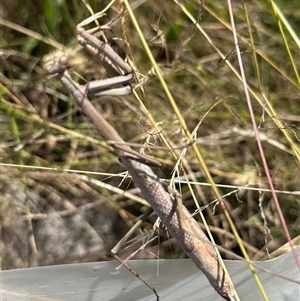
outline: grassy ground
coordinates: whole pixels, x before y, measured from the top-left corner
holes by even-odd
[[[259,152],[242,83],[232,70],[239,70],[227,7],[224,1],[206,1],[204,5],[197,1],[184,1],[181,6],[172,1],[134,1],[134,13],[163,77],[188,128],[193,134],[205,165],[200,163],[191,145],[181,154],[188,141],[182,121],[174,112],[174,107],[166,95],[137,32],[124,7],[117,0],[108,11],[108,17],[100,20],[104,25],[108,20],[117,19],[105,33],[109,42],[118,53],[126,59],[135,71],[134,87],[136,94],[126,97],[102,97],[93,99],[95,105],[126,141],[140,144],[139,150],[162,161],[166,165],[155,172],[162,178],[181,177],[175,187],[182,192],[184,204],[192,211],[196,209],[195,200],[204,207],[203,213],[217,244],[241,256],[240,248],[222,211],[213,201],[217,199],[205,175],[205,166],[218,186],[219,193],[224,196],[229,212],[250,257],[256,259],[266,258],[266,248],[271,254],[288,242],[268,182],[262,158],[265,158],[284,219],[292,239],[299,237],[299,127],[300,117],[299,94],[299,40],[293,33],[297,28],[296,9],[300,7],[298,1],[278,2],[282,15],[275,15],[276,7],[272,7],[271,2],[252,1],[243,8],[243,2],[234,2],[233,9],[252,106],[264,155]],[[2,1],[1,80],[1,184],[2,264],[4,269],[39,265],[107,259],[110,255],[109,250],[147,208],[144,202],[121,194],[114,186],[139,196],[129,178],[123,180],[123,168],[89,120],[75,105],[57,77],[46,75],[42,67],[47,56],[58,50],[76,50],[69,59],[69,72],[80,83],[108,77],[103,68],[77,46],[75,25],[91,14],[81,1],[28,1],[21,6],[18,1]],[[181,257],[185,256],[176,243],[165,232],[160,239],[140,253],[140,257]],[[136,238],[147,239],[147,234],[152,234],[153,216],[145,223],[144,234],[136,233]],[[91,8],[96,12],[104,8],[108,1],[90,1]],[[130,250],[126,250],[127,255],[142,245],[140,240]],[[191,21],[185,9],[197,20],[198,27]],[[161,150],[151,149],[152,145],[165,146]],[[233,258],[232,254],[224,252],[223,258]],[[185,174],[191,185],[185,184]]]

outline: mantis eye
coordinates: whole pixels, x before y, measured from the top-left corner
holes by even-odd
[[[45,58],[45,62],[43,66],[44,70],[49,74],[61,73],[64,72],[67,67],[68,63],[68,56],[62,52],[60,51],[59,51],[54,54],[52,54],[50,55]]]

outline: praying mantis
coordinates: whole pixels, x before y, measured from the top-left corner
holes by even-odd
[[[160,162],[133,151],[124,141],[113,127],[95,108],[89,100],[87,96],[124,96],[132,93],[132,88],[130,83],[134,76],[133,70],[110,46],[93,35],[96,31],[108,29],[107,25],[100,26],[85,31],[84,27],[104,15],[104,12],[99,12],[78,24],[76,29],[78,41],[106,70],[113,77],[90,82],[85,85],[80,85],[73,81],[67,69],[67,55],[59,55],[45,63],[44,67],[48,74],[57,74],[66,89],[73,97],[78,106],[92,121],[97,129],[108,142],[121,162],[130,174],[134,182],[140,189],[145,198],[171,234],[194,263],[206,276],[219,295],[226,300],[234,301],[235,290],[218,259],[215,249],[195,220],[186,208],[182,205],[179,193],[164,183],[152,170],[151,166],[161,166]],[[149,284],[117,256],[120,243],[112,249],[112,255],[126,267],[131,272],[152,289],[158,301],[159,296],[154,287]],[[142,216],[142,220],[149,216],[149,212]],[[132,231],[129,231],[125,238],[128,238]]]

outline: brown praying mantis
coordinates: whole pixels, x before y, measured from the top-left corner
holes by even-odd
[[[132,69],[110,46],[93,35],[96,31],[108,29],[107,25],[97,27],[86,31],[85,26],[104,15],[101,11],[77,25],[78,42],[103,66],[112,77],[107,79],[94,81],[84,85],[80,85],[74,82],[67,70],[67,57],[64,55],[56,57],[46,63],[44,67],[49,74],[58,74],[64,86],[73,97],[77,104],[92,121],[97,129],[113,148],[120,161],[130,174],[134,182],[140,189],[145,198],[171,234],[194,263],[206,276],[213,287],[225,300],[234,301],[235,291],[228,277],[218,259],[217,254],[212,244],[187,209],[182,205],[179,193],[160,180],[150,166],[160,166],[160,162],[141,155],[130,148],[102,115],[97,111],[88,98],[89,95],[103,96],[110,95],[119,96],[131,94],[132,90],[130,83],[134,76]],[[158,301],[159,296],[155,289],[144,280],[116,255],[120,246],[120,242],[112,250],[112,255],[131,272],[152,289]],[[132,228],[125,236],[122,241],[126,240],[133,233]],[[148,211],[142,218],[142,220],[150,216]]]

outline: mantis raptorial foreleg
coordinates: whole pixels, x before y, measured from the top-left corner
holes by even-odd
[[[155,212],[160,218],[162,222],[184,251],[192,260],[195,264],[206,276],[211,284],[219,294],[220,296],[229,301],[234,301],[235,292],[230,280],[224,270],[218,259],[217,254],[213,246],[195,220],[186,208],[182,205],[179,211],[177,207],[179,201],[177,197],[153,171],[149,165],[150,160],[144,158],[130,149],[116,131],[103,117],[95,108],[87,97],[89,94],[102,95],[125,95],[131,93],[130,81],[133,77],[132,69],[114,52],[110,46],[100,41],[92,35],[97,29],[86,30],[82,27],[104,14],[100,13],[95,16],[93,16],[84,21],[77,26],[78,39],[82,46],[96,57],[97,61],[103,65],[113,77],[108,80],[103,80],[89,83],[89,84],[82,86],[74,82],[66,69],[67,60],[64,56],[46,64],[45,67],[50,74],[58,73],[62,82],[65,87],[73,97],[77,104],[90,118],[100,133],[109,141],[120,161],[130,173],[134,182],[139,188]],[[152,289],[158,299],[158,295],[154,288],[145,281],[134,272],[148,287]],[[127,266],[132,273],[132,269],[123,263],[125,267]],[[117,247],[113,249],[113,256]],[[105,29],[108,26],[100,27]],[[115,87],[117,85],[123,87]]]
[[[132,93],[132,89],[130,83],[134,75],[131,67],[126,63],[123,60],[110,46],[93,36],[92,33],[96,31],[108,29],[106,25],[86,31],[82,27],[92,22],[105,14],[101,12],[88,18],[79,24],[77,26],[78,40],[81,45],[96,58],[98,62],[102,64],[110,75],[114,77],[105,79],[93,81],[84,86],[84,91],[86,95],[107,96],[124,96]],[[67,64],[67,55],[58,54],[57,57],[46,63],[45,68],[49,74],[62,73],[66,70]],[[121,86],[123,87],[114,87],[117,85]]]
[[[120,69],[126,74],[132,73],[132,68],[126,63],[124,61],[109,45],[101,41],[91,34],[95,32],[101,30],[109,29],[108,25],[106,25],[89,30],[84,30],[84,26],[88,25],[95,20],[105,15],[104,13],[98,13],[86,19],[82,22],[78,24],[76,28],[78,41],[85,49],[93,55],[98,62],[102,64],[110,75],[115,76],[119,75],[118,69]],[[107,64],[104,63],[107,62]]]

